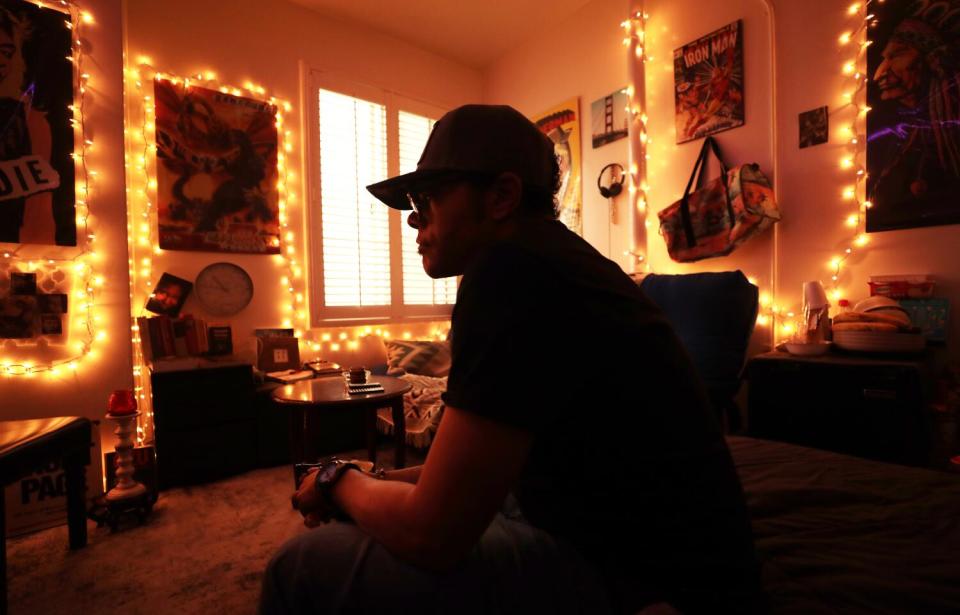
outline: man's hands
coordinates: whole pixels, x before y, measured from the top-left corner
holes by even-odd
[[[291,500],[294,508],[298,510],[304,518],[304,524],[311,529],[332,520],[336,511],[332,510],[323,499],[315,486],[317,471],[316,467],[303,476],[296,492],[292,495]]]
[[[317,474],[320,470],[319,466],[308,471],[301,479],[296,492],[291,497],[291,501],[294,508],[301,512],[304,518],[304,524],[308,527],[312,528],[329,522],[338,516],[345,517],[343,511],[332,507],[316,487]],[[374,470],[374,464],[370,461],[352,459],[345,462],[356,466],[361,473],[368,474]],[[382,470],[379,476],[382,477]]]

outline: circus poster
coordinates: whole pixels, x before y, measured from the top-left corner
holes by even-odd
[[[744,99],[742,21],[738,20],[674,51],[675,115],[677,143],[683,143],[743,125],[745,120]]]
[[[567,101],[533,117],[534,123],[553,141],[556,153],[559,159],[560,173],[560,188],[556,197],[560,205],[558,218],[571,230],[582,236],[581,156],[579,99],[575,97]]]
[[[196,86],[157,79],[155,83],[159,247],[168,250],[271,254],[280,253],[279,203],[277,162],[278,138],[275,106],[265,102]]]

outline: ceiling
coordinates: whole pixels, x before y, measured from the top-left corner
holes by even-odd
[[[477,69],[484,69],[506,52],[517,46],[527,37],[546,31],[571,15],[591,0],[292,0],[297,4],[310,8],[329,17],[359,23],[411,43],[421,48]]]

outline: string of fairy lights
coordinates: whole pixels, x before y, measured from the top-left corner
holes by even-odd
[[[97,291],[104,286],[104,277],[97,274],[95,264],[99,257],[94,247],[95,235],[90,226],[90,199],[95,190],[97,171],[90,166],[87,154],[94,148],[94,143],[87,130],[86,121],[87,90],[91,85],[91,76],[84,69],[86,54],[83,32],[95,23],[93,15],[72,0],[59,0],[52,2],[28,0],[41,9],[53,9],[65,14],[64,27],[71,31],[71,54],[65,58],[73,65],[73,102],[68,106],[74,135],[74,150],[71,156],[74,162],[76,235],[78,251],[71,257],[26,258],[19,255],[24,246],[2,252],[2,258],[12,271],[47,274],[55,280],[66,280],[65,270],[72,274],[73,292],[69,303],[80,308],[80,314],[72,323],[66,346],[74,351],[69,356],[52,360],[39,362],[0,358],[0,375],[32,377],[42,373],[53,379],[66,372],[75,373],[82,361],[97,357],[96,343],[106,339],[106,331],[97,328],[102,318],[95,312]],[[44,336],[26,343],[39,350],[46,348],[48,343]],[[3,350],[11,350],[14,340],[6,340]],[[75,330],[82,332],[79,336],[73,334]]]
[[[852,238],[841,254],[833,257],[829,263],[831,274],[830,296],[835,301],[842,297],[839,285],[842,267],[851,256],[855,250],[864,248],[870,241],[865,228],[867,210],[873,205],[866,198],[866,117],[871,108],[867,105],[865,92],[868,79],[866,68],[866,55],[871,42],[865,32],[876,17],[868,11],[871,0],[863,3],[852,3],[846,12],[857,23],[853,30],[842,33],[839,38],[840,46],[849,49],[850,59],[841,67],[848,89],[843,93],[844,101],[853,111],[853,120],[842,127],[841,134],[847,142],[847,152],[839,162],[841,169],[852,173],[851,183],[842,189],[842,199],[851,205],[852,210],[844,219],[844,224],[853,231]]]
[[[630,65],[634,67],[634,82],[627,86],[626,91],[628,102],[625,110],[632,125],[628,133],[633,142],[630,150],[640,154],[632,156],[629,165],[627,188],[636,218],[643,221],[642,227],[635,225],[633,232],[633,245],[624,255],[633,257],[635,266],[643,265],[645,269],[649,269],[646,254],[646,250],[637,245],[646,239],[648,224],[646,217],[647,211],[647,194],[649,187],[646,182],[647,161],[649,160],[648,145],[650,141],[647,128],[648,117],[645,110],[644,67],[648,59],[645,50],[645,33],[648,14],[642,11],[633,11],[629,17],[620,24],[624,31],[623,43],[628,49],[628,55],[631,59]]]
[[[852,26],[839,36],[840,46],[850,54],[841,69],[845,82],[842,104],[851,109],[852,120],[842,126],[840,133],[846,144],[839,163],[841,169],[850,172],[849,184],[842,188],[840,199],[851,208],[842,223],[853,232],[844,243],[842,252],[832,257],[827,264],[830,275],[827,294],[835,305],[843,296],[841,285],[842,271],[855,251],[864,249],[870,242],[865,228],[866,212],[873,205],[866,197],[866,117],[870,109],[866,102],[866,86],[868,82],[866,53],[871,42],[865,32],[877,21],[868,8],[873,1],[883,4],[883,0],[869,0],[850,4],[846,12],[853,22]],[[649,139],[643,92],[645,74],[642,67],[651,59],[645,52],[645,34],[649,13],[634,10],[620,25],[624,30],[623,44],[627,47],[630,60],[641,67],[633,83],[627,87],[628,111],[633,122],[631,134],[636,133],[640,153],[631,163],[629,177],[629,192],[636,200],[636,211],[644,220],[644,227],[650,226],[646,216],[649,186],[646,179],[646,169],[649,159]],[[776,303],[770,291],[761,289],[759,296],[760,309],[757,318],[757,326],[774,326],[774,335],[788,336],[796,332],[795,311]],[[651,268],[642,249],[635,247],[627,253],[636,257],[637,263],[646,262],[646,269]],[[758,285],[756,277],[748,276],[750,283]]]

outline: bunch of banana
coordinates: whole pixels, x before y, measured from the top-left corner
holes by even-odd
[[[832,327],[834,331],[871,331],[894,332],[913,332],[914,328],[908,314],[900,309],[883,309],[864,312],[853,311],[839,314],[833,318]]]

